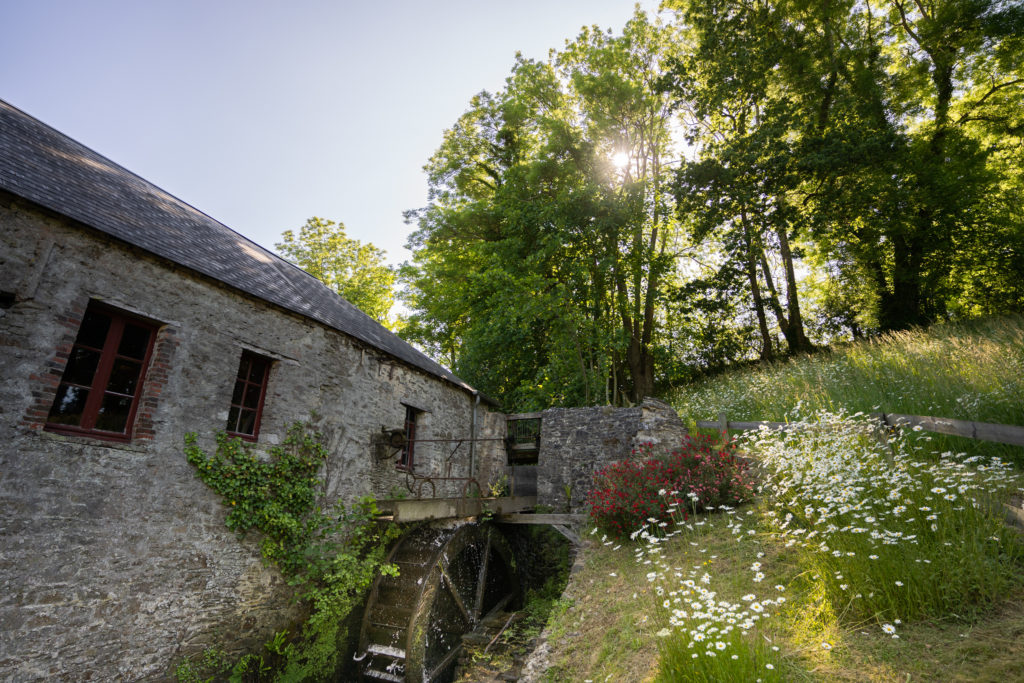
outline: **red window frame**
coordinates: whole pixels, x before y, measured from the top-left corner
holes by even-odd
[[[258,437],[272,359],[260,355],[243,349],[240,360],[230,406],[226,430],[229,435],[248,441],[257,441]],[[248,423],[251,424],[251,433],[242,427]],[[258,400],[246,400],[258,393]],[[253,414],[251,423],[246,414]]]
[[[398,461],[396,464],[396,469],[412,472],[414,469],[414,451],[417,423],[416,425],[417,417],[422,411],[416,409],[410,406],[405,406],[406,409],[403,427],[405,434],[405,442]]]
[[[44,429],[55,433],[84,436],[119,442],[129,442],[151,358],[159,324],[106,305],[91,302],[87,308],[67,362]],[[117,400],[130,399],[129,409],[122,429],[118,431],[97,427],[107,396]],[[85,391],[87,395],[77,424],[60,421],[61,415],[57,406],[72,390]],[[125,329],[129,327],[147,331],[148,336],[141,357],[122,353]],[[140,364],[134,380],[133,394],[111,385],[125,379],[126,375],[111,377],[119,363],[119,374],[129,365]],[[97,330],[93,322],[100,317],[108,318],[109,322],[101,344],[91,343],[99,338],[89,339]],[[87,372],[92,363],[77,363],[78,358],[86,358],[91,354],[99,354],[90,379],[72,376],[77,372]]]

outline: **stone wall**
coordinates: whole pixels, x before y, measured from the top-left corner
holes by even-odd
[[[652,444],[654,453],[669,451],[686,435],[685,425],[673,409],[663,402],[648,398],[640,406],[627,408],[601,407],[550,409],[543,411],[541,418],[541,439],[537,469],[538,502],[561,511],[582,509],[592,486],[594,472],[615,462],[632,458],[639,444]]]
[[[212,451],[214,433],[223,430],[242,349],[273,358],[257,449],[281,442],[290,423],[312,417],[329,439],[329,496],[347,499],[370,492],[382,498],[405,482],[392,461],[375,458],[372,440],[381,427],[401,427],[407,404],[424,410],[418,438],[457,438],[469,436],[474,398],[468,392],[394,360],[334,330],[253,299],[96,233],[6,199],[0,201],[0,294],[0,500],[0,680],[139,680],[166,677],[180,658],[209,644],[255,646],[298,615],[278,574],[262,566],[254,539],[239,540],[225,528],[221,500],[197,479],[181,451],[185,432],[197,432],[200,446]],[[42,429],[83,314],[91,299],[161,322],[130,444],[48,433]],[[486,479],[505,471],[501,441],[477,443],[475,473]],[[442,474],[451,447],[424,443],[416,447],[417,469]],[[481,404],[476,408],[479,436],[504,436],[504,420]],[[467,444],[452,460],[452,474],[469,473]]]

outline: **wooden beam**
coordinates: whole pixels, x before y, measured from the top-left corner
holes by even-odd
[[[410,522],[423,520],[477,517],[485,513],[500,515],[529,510],[535,507],[537,500],[536,496],[517,496],[516,497],[482,498],[399,499],[377,501],[377,505],[382,514],[378,519],[396,522]]]
[[[766,426],[771,429],[785,429],[789,427],[791,423],[781,422],[759,421],[726,421],[728,430],[740,430],[745,431],[758,429],[762,426]],[[703,429],[715,429],[721,431],[722,424],[721,421],[696,421],[696,427]]]
[[[542,417],[542,412],[533,412],[531,413],[523,413],[506,415],[506,420],[509,421],[516,420],[539,419]]]
[[[917,426],[931,432],[1010,445],[1024,446],[1024,426],[969,421],[947,418],[889,413],[875,413],[874,416],[888,426],[910,428]],[[717,421],[700,420],[695,422],[698,428],[722,430],[724,424],[729,430],[745,431],[758,429],[763,426],[772,429],[784,430],[792,427],[792,423],[767,421],[724,421],[721,416]]]
[[[887,413],[883,413],[882,418],[889,426],[910,427],[919,426],[923,429],[932,432],[1011,445],[1024,446],[1024,427],[1013,425],[977,422],[927,416],[921,416]]]
[[[509,514],[502,514],[495,517],[496,521],[512,524],[531,524],[554,525],[564,525],[582,523],[587,519],[587,515],[581,514],[552,514],[530,513],[513,513]]]

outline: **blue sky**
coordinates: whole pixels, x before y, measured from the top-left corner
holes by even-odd
[[[384,248],[392,264],[408,259],[402,211],[426,204],[426,180],[421,168],[476,92],[501,88],[519,50],[527,57],[542,58],[590,24],[619,31],[634,10],[631,0],[403,0],[385,3],[315,0],[272,2],[260,0],[1,0],[0,97],[159,186],[268,248],[289,228],[296,229],[313,214],[344,222],[351,236]],[[646,0],[640,5],[651,11],[658,3]]]

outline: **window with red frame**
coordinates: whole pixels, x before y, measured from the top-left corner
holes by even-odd
[[[248,351],[243,350],[231,401],[226,430],[230,435],[240,437],[245,440],[255,441],[258,436],[271,360]]]
[[[131,431],[146,370],[149,363],[157,328],[156,324],[103,305],[92,303],[87,308],[64,370],[46,425],[48,431],[97,437],[110,440],[127,441],[131,439]]]
[[[418,415],[421,411],[409,406],[405,406],[406,410],[404,425],[403,426],[405,434],[405,444],[401,452],[397,465],[398,469],[413,471],[414,467],[414,451],[416,432],[416,423]]]

